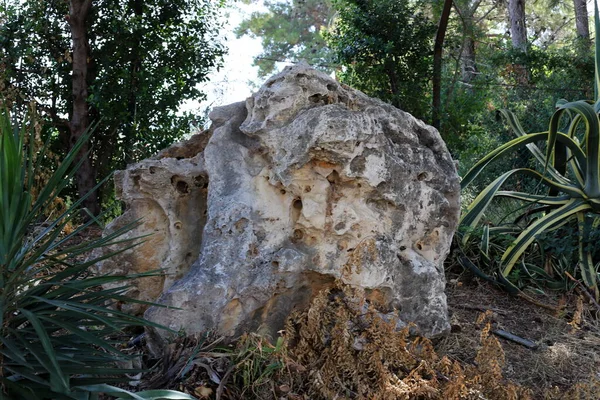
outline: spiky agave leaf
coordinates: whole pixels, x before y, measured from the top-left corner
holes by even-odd
[[[513,113],[505,110],[500,111],[517,137],[485,156],[465,175],[461,183],[462,188],[467,187],[483,169],[500,156],[526,146],[542,168],[540,172],[525,168],[508,171],[497,178],[478,195],[461,218],[460,224],[465,232],[462,237],[462,246],[470,240],[470,232],[474,232],[495,197],[508,197],[522,201],[533,207],[519,217],[520,222],[535,212],[536,217],[518,235],[501,257],[501,274],[497,277],[504,282],[525,251],[542,233],[546,233],[572,221],[578,221],[579,263],[581,275],[586,285],[599,297],[598,275],[589,244],[589,238],[592,231],[600,226],[600,130],[600,121],[598,117],[600,110],[600,41],[596,40],[595,84],[596,102],[584,101],[568,102],[564,100],[557,101],[557,109],[550,120],[548,131],[527,134]],[[547,187],[547,192],[543,194],[499,190],[511,176],[524,174],[534,177],[539,183],[538,187]],[[482,259],[487,264],[491,264],[488,254],[490,228],[485,232],[481,242]],[[595,4],[595,18],[596,30],[600,33],[600,17],[597,4]],[[569,119],[566,133],[559,131],[560,123],[566,115]],[[545,153],[536,145],[537,141],[545,141],[546,147]],[[581,127],[585,127],[582,141],[576,137]],[[566,176],[570,170],[571,176]]]

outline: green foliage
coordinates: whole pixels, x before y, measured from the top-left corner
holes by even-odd
[[[513,138],[513,132],[502,123],[498,109],[510,108],[527,132],[540,132],[548,129],[548,122],[552,115],[556,101],[562,97],[575,98],[588,98],[593,95],[591,83],[594,72],[594,58],[591,49],[580,49],[576,41],[565,47],[545,49],[531,45],[528,55],[517,54],[499,39],[488,47],[482,48],[478,56],[484,61],[479,66],[479,73],[468,85],[460,82],[460,69],[451,70],[451,64],[447,64],[444,80],[450,84],[443,93],[443,112],[441,133],[455,159],[459,160],[459,173],[462,177],[476,162],[492,150]],[[524,147],[498,159],[483,170],[475,181],[463,193],[463,199],[472,199],[469,192],[478,192],[502,173],[512,168],[527,167],[531,165],[530,154]],[[524,60],[530,67],[530,83],[526,85],[520,84],[512,72],[512,64]],[[520,176],[518,186],[532,188],[536,186],[535,180]]]
[[[283,337],[279,337],[274,345],[264,338],[254,335],[246,335],[239,339],[232,362],[235,366],[233,380],[237,387],[243,388],[244,391],[249,390],[259,397],[260,387],[269,383],[275,374],[284,368],[284,359],[286,356],[286,351]],[[244,392],[239,395],[244,398]]]
[[[200,123],[200,117],[191,113],[179,113],[180,106],[187,99],[201,100],[205,97],[198,87],[199,83],[205,82],[210,71],[220,67],[224,48],[219,44],[216,17],[223,2],[210,0],[175,1],[159,0],[148,1],[138,0],[127,1],[105,0],[93,2],[88,21],[88,37],[90,45],[89,71],[88,75],[90,115],[91,120],[103,120],[91,138],[92,150],[91,156],[97,176],[105,176],[114,170],[155,153],[190,131],[190,125]],[[66,121],[72,109],[72,75],[70,30],[67,19],[70,2],[55,0],[6,1],[0,5],[0,13],[5,19],[0,26],[0,59],[4,72],[0,75],[2,94],[11,93],[15,110],[24,110],[28,101],[37,101],[39,110],[59,133],[49,145],[58,154],[64,154],[69,147],[69,129]],[[110,194],[105,194],[102,200],[106,201]]]
[[[413,114],[419,118],[425,119],[429,114],[430,105],[429,82],[431,78],[432,50],[432,42],[436,27],[422,10],[424,1],[410,2],[390,0],[339,0],[334,3],[338,12],[335,23],[326,36],[327,42],[336,55],[336,61],[343,65],[337,77],[343,82],[372,96],[377,97]]]
[[[265,1],[265,5],[269,11],[265,13],[254,12],[250,18],[242,22],[236,29],[236,36],[248,35],[262,38],[263,53],[255,59],[254,64],[259,67],[259,77],[264,78],[275,72],[277,62],[283,62],[288,61],[297,62],[303,59],[315,67],[328,71],[332,70],[332,52],[326,45],[322,35],[323,31],[327,28],[333,18],[335,10],[333,9],[331,0],[293,0],[291,1]]]
[[[500,175],[479,194],[461,217],[462,235],[462,246],[467,245],[473,233],[485,218],[482,238],[480,242],[481,260],[486,265],[494,261],[489,254],[490,237],[494,231],[504,233],[515,232],[516,236],[506,247],[500,258],[498,279],[510,290],[515,289],[507,279],[515,274],[514,268],[521,259],[522,270],[531,275],[523,257],[528,249],[548,250],[548,236],[558,237],[564,226],[576,227],[577,247],[579,274],[590,291],[599,299],[600,293],[598,286],[598,255],[593,244],[600,225],[600,123],[598,116],[600,109],[600,96],[595,102],[579,101],[573,102],[561,101],[557,103],[556,110],[550,119],[549,127],[541,132],[527,134],[514,114],[506,110],[500,111],[518,137],[492,151],[477,163],[463,178],[461,185],[465,188],[493,161],[504,154],[526,147],[537,163],[535,167],[530,166],[511,169]],[[492,202],[498,198],[510,198],[522,203],[514,217],[493,226],[486,215]],[[501,190],[507,181],[519,175],[532,179],[537,184],[528,191],[510,190]],[[550,274],[539,267],[535,269],[540,276]],[[600,65],[600,51],[596,50],[596,66]],[[600,22],[596,6],[596,27],[600,29]],[[559,245],[550,246],[562,256]],[[567,240],[562,250],[570,251]],[[596,80],[600,79],[597,71]]]
[[[98,392],[121,392],[129,398],[191,398],[187,397],[167,397],[175,393],[146,393],[140,397],[106,384],[124,381],[126,373],[136,373],[140,371],[118,367],[116,362],[127,360],[138,356],[124,354],[119,347],[119,338],[125,328],[131,326],[160,326],[107,307],[119,301],[135,301],[124,296],[128,279],[153,274],[149,273],[136,276],[94,276],[89,272],[92,265],[110,255],[85,260],[85,255],[97,248],[119,242],[119,236],[132,227],[127,226],[105,237],[82,242],[73,240],[91,224],[86,224],[68,234],[63,231],[77,213],[77,206],[83,199],[75,202],[54,220],[41,224],[47,214],[47,210],[73,177],[80,163],[76,161],[76,155],[89,137],[89,132],[76,143],[35,198],[32,191],[45,148],[35,153],[33,144],[33,132],[31,124],[23,123],[20,129],[12,126],[8,112],[4,110],[0,115],[0,382],[3,399],[98,399]],[[123,282],[123,286],[108,290],[101,289],[101,285]],[[134,245],[130,242],[123,247],[130,248]]]
[[[517,116],[527,132],[545,131],[556,101],[561,98],[592,98],[590,83],[593,79],[594,60],[589,41],[575,39],[572,5],[558,2],[542,1],[527,4],[526,10],[529,35],[529,45],[526,53],[514,50],[506,29],[506,10],[502,2],[490,1],[457,0],[452,14],[444,51],[444,67],[442,101],[443,108],[441,133],[454,157],[460,161],[461,176],[490,150],[511,139],[513,135],[495,119],[496,109],[510,108]],[[527,150],[521,150],[488,167],[476,183],[478,187],[470,190],[480,190],[504,170],[526,165]],[[473,74],[465,76],[464,67],[471,56],[475,70]],[[519,65],[525,65],[527,82],[523,82],[515,68]],[[474,44],[470,52],[466,45],[470,41]]]

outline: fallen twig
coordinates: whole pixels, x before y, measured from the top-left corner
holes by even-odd
[[[554,312],[558,312],[560,310],[559,307],[554,306],[542,303],[525,294],[525,293],[519,290],[517,294],[517,296],[539,307],[544,308],[550,310]]]
[[[498,330],[493,330],[492,333],[500,337],[514,342],[526,347],[530,349],[536,349],[539,345],[532,341],[515,335],[510,333],[503,330],[497,329]]]
[[[225,388],[225,384],[227,380],[235,368],[237,364],[232,364],[225,373],[222,378],[220,382],[216,392],[216,396],[215,400],[220,400],[222,395]]]

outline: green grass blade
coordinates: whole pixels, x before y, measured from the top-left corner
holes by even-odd
[[[548,132],[541,132],[519,137],[508,142],[489,153],[472,167],[463,178],[461,182],[461,188],[464,189],[477,177],[486,166],[499,157],[523,146],[538,141],[548,139]],[[562,133],[556,133],[556,139],[567,146],[580,164],[586,165],[586,156],[583,152],[580,147],[574,139]],[[572,186],[562,179],[557,181],[557,185],[565,187]]]
[[[14,360],[21,365],[29,369],[34,370],[34,368],[28,361],[22,351],[18,348],[17,344],[12,341],[9,337],[0,337],[0,341],[4,347],[4,349],[1,349],[2,353],[8,356],[10,360]]]
[[[120,354],[120,350],[117,349],[110,345],[104,340],[99,337],[95,334],[78,328],[76,325],[66,322],[67,318],[53,318],[41,315],[40,315],[39,319],[46,322],[46,326],[55,325],[76,336],[78,336],[84,340],[83,342],[95,345],[111,353]],[[60,316],[60,314],[55,314],[55,316]]]
[[[463,237],[462,243],[465,244],[469,237],[469,231],[475,228],[483,216],[492,200],[496,197],[499,190],[508,178],[516,174],[525,174],[540,179],[541,183],[551,188],[555,188],[570,195],[572,197],[582,198],[586,195],[576,187],[564,185],[552,181],[536,171],[524,168],[511,170],[503,174],[487,186],[475,199],[467,209],[461,218],[459,224],[464,227],[468,228]]]
[[[145,398],[137,395],[124,389],[123,389],[109,385],[103,384],[96,385],[91,385],[74,387],[74,390],[79,390],[89,392],[105,393],[108,394],[115,395],[119,394],[122,398],[128,399],[143,400],[148,400]],[[123,397],[124,394],[127,397]]]
[[[117,387],[104,384],[99,384],[75,387],[77,389],[91,392],[104,393],[115,396],[119,399],[155,400],[197,400],[190,395],[181,392],[170,390],[151,390],[134,393]]]
[[[515,114],[508,110],[502,109],[498,111],[505,119],[517,137],[523,137],[528,135],[522,127]],[[526,144],[527,148],[541,166],[547,167],[546,158],[545,154],[543,153],[535,143],[530,143]],[[567,183],[568,181],[563,175],[552,166],[548,170],[551,178],[562,183]]]
[[[600,122],[594,109],[591,105],[584,101],[578,101],[561,105],[559,109],[555,112],[551,119],[548,142],[547,157],[554,148],[554,142],[558,136],[558,126],[562,113],[567,109],[576,112],[581,115],[586,127],[586,133],[585,137],[586,147],[585,162],[586,167],[584,172],[585,180],[585,192],[591,197],[596,198],[600,196],[600,163],[599,159],[600,151]]]
[[[483,169],[493,161],[504,154],[514,150],[529,143],[533,143],[537,141],[546,139],[548,135],[547,132],[541,132],[519,137],[508,142],[489,153],[473,166],[464,176],[461,181],[461,188],[464,189],[476,178]]]
[[[480,248],[481,250],[482,256],[484,257],[484,261],[487,265],[491,264],[491,260],[489,254],[489,236],[490,232],[488,223],[483,226],[483,229]]]
[[[594,83],[595,95],[595,100],[596,102],[600,101],[600,70],[599,72],[600,64],[600,40],[595,40],[595,79]],[[595,31],[598,39],[598,32],[600,32],[600,14],[598,9],[598,5],[596,1],[594,1],[594,15]]]
[[[496,196],[501,197],[505,197],[512,198],[529,202],[534,203],[549,205],[561,205],[565,204],[572,198],[568,195],[554,196],[534,195],[526,193],[521,192],[509,191],[498,191]]]
[[[69,386],[68,377],[63,374],[59,363],[56,357],[56,354],[51,339],[48,335],[41,322],[34,314],[29,311],[24,309],[19,309],[32,325],[36,332],[45,352],[50,364],[46,364],[49,374],[50,372],[51,389],[59,393],[65,393],[69,391]]]
[[[600,296],[597,279],[597,272],[593,260],[592,254],[594,249],[589,237],[594,224],[594,218],[588,216],[583,212],[577,213],[579,233],[579,264],[583,280],[585,284],[595,296],[596,300],[598,300]]]

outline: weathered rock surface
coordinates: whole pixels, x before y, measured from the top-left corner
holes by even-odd
[[[132,235],[154,233],[143,245],[99,267],[104,271],[117,269],[128,273],[165,267],[166,276],[140,283],[135,294],[144,299],[158,298],[159,303],[181,309],[151,307],[145,314],[148,319],[190,333],[212,329],[229,336],[248,330],[263,330],[272,334],[283,327],[284,318],[294,309],[306,305],[314,295],[338,280],[364,290],[367,298],[385,314],[397,309],[402,322],[414,322],[423,335],[436,335],[448,329],[443,265],[459,215],[459,181],[452,159],[437,131],[402,111],[342,85],[322,73],[300,64],[272,77],[248,101],[217,108],[210,114],[213,125],[207,133],[174,147],[154,158],[131,166],[117,176],[119,195],[130,207],[109,229],[143,216],[144,222]]]

